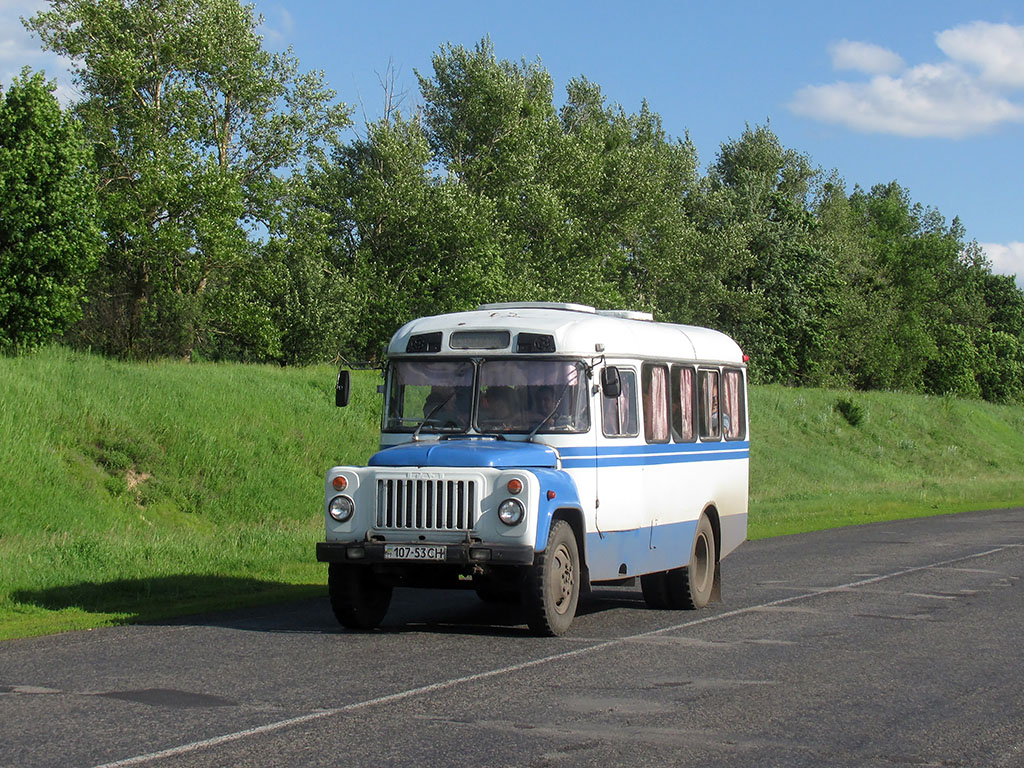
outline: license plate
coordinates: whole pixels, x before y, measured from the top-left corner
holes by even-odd
[[[385,545],[383,557],[387,560],[413,560],[444,561],[446,557],[446,546],[430,545]]]

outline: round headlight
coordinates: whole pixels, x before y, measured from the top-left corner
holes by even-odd
[[[498,514],[500,521],[507,525],[514,526],[521,522],[525,516],[525,509],[521,501],[517,499],[507,499],[498,506]]]
[[[340,495],[335,497],[330,501],[328,510],[332,518],[339,522],[346,522],[353,516],[355,508],[354,502],[349,496]]]

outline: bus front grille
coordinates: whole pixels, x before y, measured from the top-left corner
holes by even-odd
[[[456,531],[468,531],[473,528],[478,497],[477,483],[471,480],[393,479],[377,479],[376,525],[377,529],[400,530]]]

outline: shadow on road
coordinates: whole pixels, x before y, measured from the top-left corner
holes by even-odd
[[[245,631],[276,633],[353,634],[335,621],[324,585],[293,585],[256,579],[223,576],[181,575],[155,578],[123,580],[102,583],[88,582],[44,589],[15,591],[11,596],[18,602],[56,611],[72,608],[115,616],[118,624],[164,624],[229,627]],[[414,632],[469,635],[529,636],[521,605],[481,601],[472,589],[443,590],[396,588],[391,608],[381,627],[369,632],[387,634]],[[622,608],[643,610],[645,606],[640,592],[623,589],[599,589],[581,598],[576,615],[582,617]]]

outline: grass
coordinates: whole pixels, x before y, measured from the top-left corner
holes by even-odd
[[[52,347],[30,355],[0,360],[0,639],[101,626],[324,594],[326,568],[314,561],[314,545],[322,536],[323,473],[334,463],[364,463],[377,445],[380,406],[375,372],[356,373],[350,408],[333,408],[334,369],[324,366],[298,369],[209,363],[126,363]],[[757,387],[751,390],[751,539],[870,521],[993,507],[1024,506],[1024,408],[910,395]]]
[[[27,356],[0,359],[0,579],[0,638],[75,629],[304,596],[322,592],[326,571],[313,557],[315,543],[322,535],[323,475],[334,462],[363,462],[376,444],[379,417],[372,372],[359,375],[352,408],[333,408],[333,370],[327,367],[296,369],[256,366],[176,363],[129,364],[55,348]]]
[[[752,388],[750,538],[759,538],[874,521],[989,508],[1024,506],[1024,408],[951,398],[880,392],[856,393],[768,386]]]

